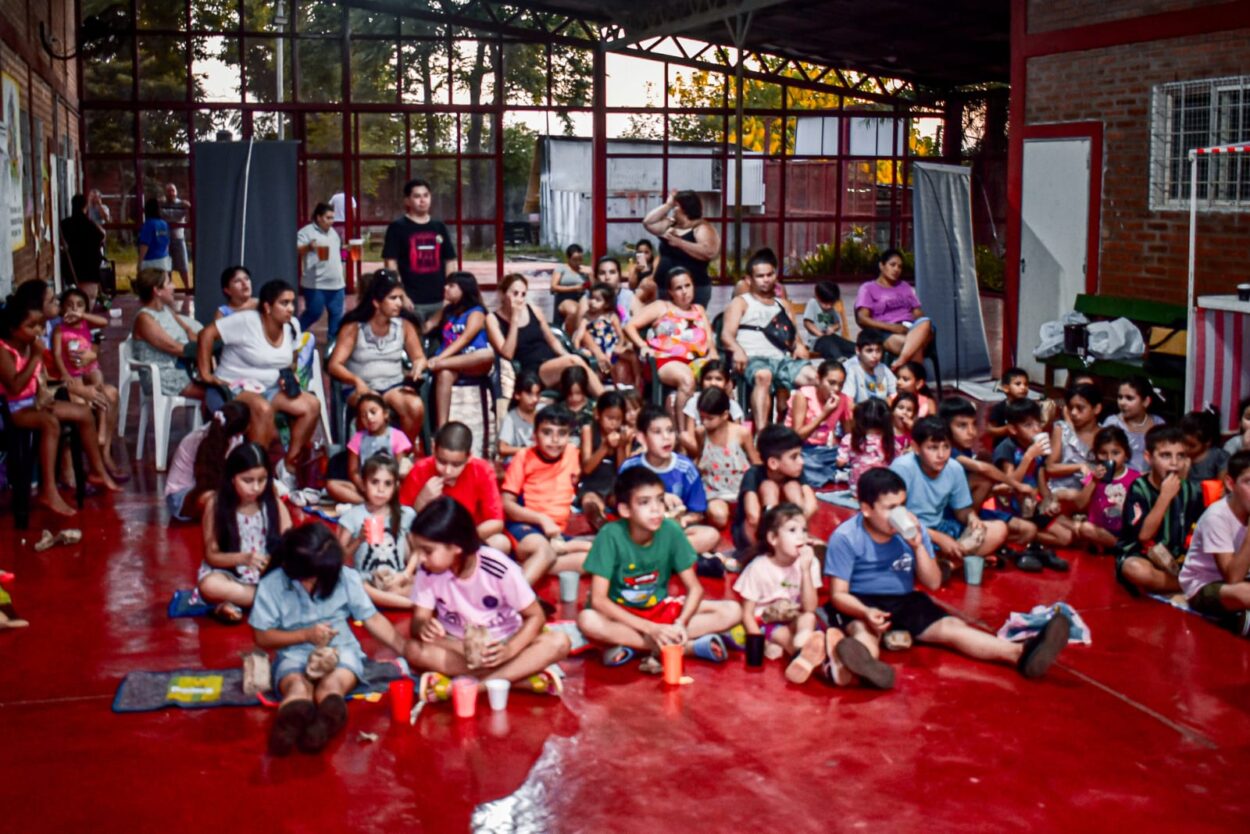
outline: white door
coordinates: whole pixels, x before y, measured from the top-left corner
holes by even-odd
[[[1041,325],[1072,309],[1077,295],[1084,292],[1087,264],[1088,218],[1091,144],[1088,138],[1024,141],[1019,308],[1016,353],[1019,365],[1028,371],[1034,381],[1042,380],[1043,368],[1033,357]]]

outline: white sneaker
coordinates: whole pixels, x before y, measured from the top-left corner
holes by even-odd
[[[298,488],[295,476],[289,472],[285,464],[285,460],[280,460],[275,468],[274,473],[275,478],[285,487],[288,493],[292,493],[296,492]]]

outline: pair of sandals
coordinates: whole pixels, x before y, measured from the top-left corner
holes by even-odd
[[[728,650],[726,638],[720,634],[707,634],[689,643],[691,653],[698,658],[716,663],[721,663],[728,659]],[[627,665],[639,654],[635,649],[621,644],[604,649],[602,661],[605,666],[611,668]],[[662,674],[662,664],[657,656],[649,653],[640,663],[640,671],[649,674]],[[737,648],[745,647],[744,639],[740,647],[731,636],[728,642]]]
[[[706,578],[722,578],[728,573],[740,573],[743,568],[742,562],[733,556],[727,556],[718,552],[713,552],[698,555],[695,566],[697,575]]]

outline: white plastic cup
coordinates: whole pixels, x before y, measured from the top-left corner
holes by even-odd
[[[490,679],[485,682],[489,703],[492,710],[498,712],[506,709],[511,684],[509,681],[501,679]]]
[[[562,602],[571,603],[577,601],[578,591],[578,585],[580,576],[577,571],[561,571],[558,575],[560,598]]]
[[[906,540],[911,540],[918,532],[918,527],[913,517],[907,510],[905,506],[899,505],[890,511],[888,518],[889,522],[895,531]]]
[[[1033,438],[1033,442],[1042,444],[1044,449],[1048,454],[1051,449],[1051,442],[1050,435],[1045,432],[1038,432]]]

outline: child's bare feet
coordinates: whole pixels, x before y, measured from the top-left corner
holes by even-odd
[[[812,633],[804,643],[799,654],[790,662],[786,670],[785,675],[788,681],[795,684],[803,684],[809,679],[814,669],[826,657],[825,635]]]
[[[92,475],[88,476],[88,482],[97,486],[103,487],[108,490],[114,492],[119,492],[124,489],[117,483],[113,479],[107,472],[101,475]]]

